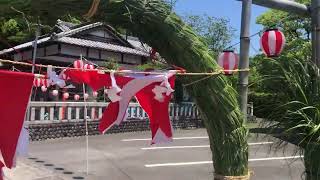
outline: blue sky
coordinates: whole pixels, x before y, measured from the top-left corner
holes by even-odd
[[[241,21],[241,2],[234,0],[178,0],[175,9],[176,12],[181,15],[188,14],[195,14],[200,15],[205,13],[211,16],[228,18],[230,21],[230,25],[238,31],[234,34],[236,35],[231,44],[239,42],[240,29]],[[261,7],[253,5],[250,34],[253,34],[261,30],[263,28],[261,26],[256,24],[255,21],[258,16],[268,9]],[[251,41],[252,42],[252,46],[259,50],[259,36],[255,36]],[[255,54],[255,51],[252,47],[250,50],[250,54]],[[236,47],[239,48],[239,46]]]

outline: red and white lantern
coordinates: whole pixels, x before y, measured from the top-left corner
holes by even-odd
[[[58,90],[53,90],[52,93],[53,96],[58,96],[59,93]]]
[[[80,69],[83,69],[84,67],[84,62],[81,60],[76,60],[76,62],[75,60],[73,64],[74,68]]]
[[[84,69],[91,70],[95,69],[94,65],[90,64],[85,64],[84,67]]]
[[[47,87],[45,86],[41,86],[41,90],[42,92],[46,92],[47,91]]]
[[[93,97],[97,98],[96,97],[98,96],[98,92],[97,91],[93,91],[93,95],[92,93]]]
[[[33,86],[36,87],[40,87],[41,85],[41,79],[39,78],[35,78],[33,82]]]
[[[89,94],[85,93],[84,95],[84,99],[87,100],[89,98]]]
[[[50,85],[50,80],[48,79],[41,79],[41,85],[45,87],[49,87]]]
[[[69,94],[70,93],[67,92],[63,93],[63,99],[65,99],[65,100],[69,98]]]
[[[77,94],[74,95],[74,100],[78,101],[80,98],[81,97]]]
[[[284,35],[280,30],[276,29],[269,29],[265,31],[261,37],[260,42],[260,44],[261,48],[267,57],[278,57],[283,50],[286,40]]]
[[[239,58],[237,54],[232,51],[225,50],[220,54],[218,59],[218,63],[224,70],[224,74],[227,75],[232,75],[234,72],[228,70],[236,70],[238,67]]]

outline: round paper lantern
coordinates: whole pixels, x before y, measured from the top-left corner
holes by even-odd
[[[65,99],[65,100],[69,98],[69,94],[70,93],[67,92],[63,93],[63,99]]]
[[[98,92],[97,91],[93,91],[93,97],[97,98],[96,97],[98,96]]]
[[[47,91],[47,87],[45,86],[41,86],[41,90],[42,92],[46,92]]]
[[[49,79],[41,79],[41,85],[45,87],[49,87],[50,85],[50,83]]]
[[[95,69],[94,65],[90,64],[85,64],[84,67],[84,69],[92,70]]]
[[[37,78],[35,78],[33,82],[33,86],[36,87],[40,87],[41,85],[41,79]]]
[[[260,42],[260,44],[261,48],[267,57],[278,57],[282,51],[285,45],[286,40],[284,35],[280,30],[276,29],[269,29],[265,31],[261,37]]]
[[[75,96],[74,94],[74,100],[78,101],[80,98],[80,96],[76,94]]]
[[[58,92],[59,94],[58,90],[53,90],[52,93],[53,96],[58,96]]]
[[[74,68],[80,69],[83,69],[84,68],[84,64],[82,60],[76,60],[76,62],[75,60],[73,64]]]
[[[87,100],[89,98],[89,94],[85,93],[84,95],[84,99]]]
[[[224,70],[224,74],[227,75],[232,75],[234,72],[228,70],[236,70],[238,68],[238,64],[239,58],[237,54],[232,51],[225,50],[220,54],[218,58],[218,62],[219,66],[221,66]]]

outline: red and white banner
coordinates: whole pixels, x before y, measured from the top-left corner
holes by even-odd
[[[167,73],[159,75],[139,75],[129,74],[125,76],[115,75],[114,73],[106,74],[98,73],[98,71],[85,71],[69,70],[65,72],[71,79],[73,81],[77,83],[85,83],[92,87],[94,91],[104,87],[108,87],[110,88],[106,91],[110,100],[112,101],[108,106],[104,112],[99,125],[99,129],[101,133],[104,133],[115,124],[119,125],[124,120],[130,100],[135,96],[142,107],[148,115],[150,120],[150,126],[152,133],[152,144],[172,141],[172,129],[169,117],[168,109],[174,86],[176,71],[168,71]]]

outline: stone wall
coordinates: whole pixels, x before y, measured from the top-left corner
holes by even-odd
[[[30,124],[28,127],[30,135],[30,141],[39,141],[49,139],[53,139],[66,137],[70,137],[85,136],[85,122],[62,122],[60,123],[48,123]],[[108,134],[113,133],[134,132],[141,131],[145,131],[149,130],[149,125],[148,120],[130,120],[122,123],[118,126],[114,126],[106,132]],[[173,120],[172,123],[174,129],[200,128],[204,127],[202,120],[198,119],[181,118],[178,120]],[[88,129],[89,135],[99,135],[98,127],[99,121],[88,121]]]

